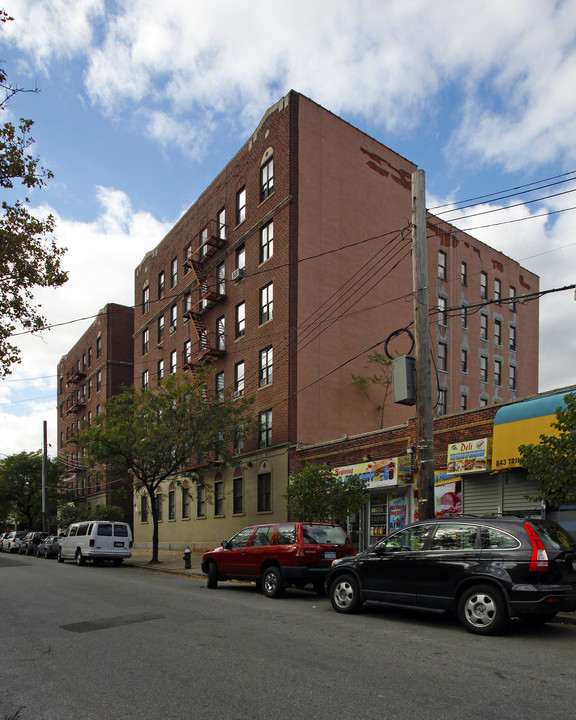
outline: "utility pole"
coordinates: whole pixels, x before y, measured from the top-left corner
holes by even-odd
[[[412,181],[413,271],[413,284],[415,329],[417,422],[418,514],[419,519],[432,519],[435,515],[434,490],[434,447],[432,386],[430,352],[429,317],[426,224],[425,175],[423,170],[418,170],[410,176]]]
[[[44,532],[48,532],[47,521],[47,507],[46,496],[47,474],[47,422],[43,421],[43,442],[42,465],[42,529]]]

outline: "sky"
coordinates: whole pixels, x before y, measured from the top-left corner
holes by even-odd
[[[15,19],[0,29],[0,59],[10,81],[39,92],[18,94],[0,121],[33,118],[34,152],[55,175],[45,188],[26,193],[32,213],[56,216],[55,241],[68,249],[63,263],[70,279],[61,289],[36,291],[35,299],[52,328],[38,336],[16,335],[23,359],[0,384],[0,456],[41,449],[44,420],[48,424],[49,455],[56,455],[56,366],[108,302],[134,304],[133,271],[253,133],[266,110],[294,88],[412,161],[426,172],[427,206],[455,224],[540,275],[540,290],[551,290],[540,299],[540,392],[576,385],[576,295],[576,181],[576,1],[563,0],[244,0],[5,0],[0,4]],[[458,203],[471,198],[484,198],[465,210]]]

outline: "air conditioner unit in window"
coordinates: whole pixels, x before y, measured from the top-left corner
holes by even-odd
[[[234,396],[235,398],[240,397],[242,396],[244,391],[242,390],[235,390],[234,392]]]
[[[234,281],[238,280],[244,277],[245,277],[245,268],[236,268],[232,273],[231,279]]]

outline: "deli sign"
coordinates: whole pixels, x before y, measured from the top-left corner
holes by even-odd
[[[485,471],[491,469],[491,437],[463,442],[453,443],[448,446],[447,469],[448,473],[463,473]]]

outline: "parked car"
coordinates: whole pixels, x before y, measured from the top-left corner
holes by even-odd
[[[0,534],[0,552],[2,552],[4,551],[3,546],[3,541],[5,537],[9,534],[8,532],[4,532]]]
[[[31,555],[35,555],[39,543],[50,533],[37,531],[28,532],[21,541],[18,550],[19,554]]]
[[[280,597],[287,586],[303,587],[310,582],[318,593],[324,594],[324,581],[333,560],[355,553],[351,540],[341,526],[333,524],[301,522],[281,522],[245,527],[229,540],[222,542],[221,546],[203,554],[202,569],[207,576],[207,588],[216,588],[219,580],[249,580],[261,585],[262,592],[269,597]]]
[[[86,521],[88,522],[73,523],[59,540],[58,562],[62,562],[66,559],[73,559],[77,565],[84,565],[87,559],[97,562],[104,560],[112,560],[115,565],[121,565],[124,558],[131,558],[132,534],[129,524],[122,522],[96,521]]]
[[[18,552],[20,543],[22,539],[26,536],[27,532],[25,531],[12,531],[7,534],[2,541],[2,547],[5,552]]]
[[[50,535],[43,540],[38,546],[37,553],[37,557],[43,557],[47,559],[58,556],[59,546],[60,537],[55,535]]]
[[[516,518],[446,518],[415,523],[393,534],[353,557],[336,560],[326,580],[326,586],[333,608],[342,614],[358,611],[364,602],[374,600],[397,605],[454,611],[464,628],[473,633],[487,635],[502,631],[511,617],[530,622],[546,622],[562,611],[576,610],[576,541],[570,534],[554,522]]]

